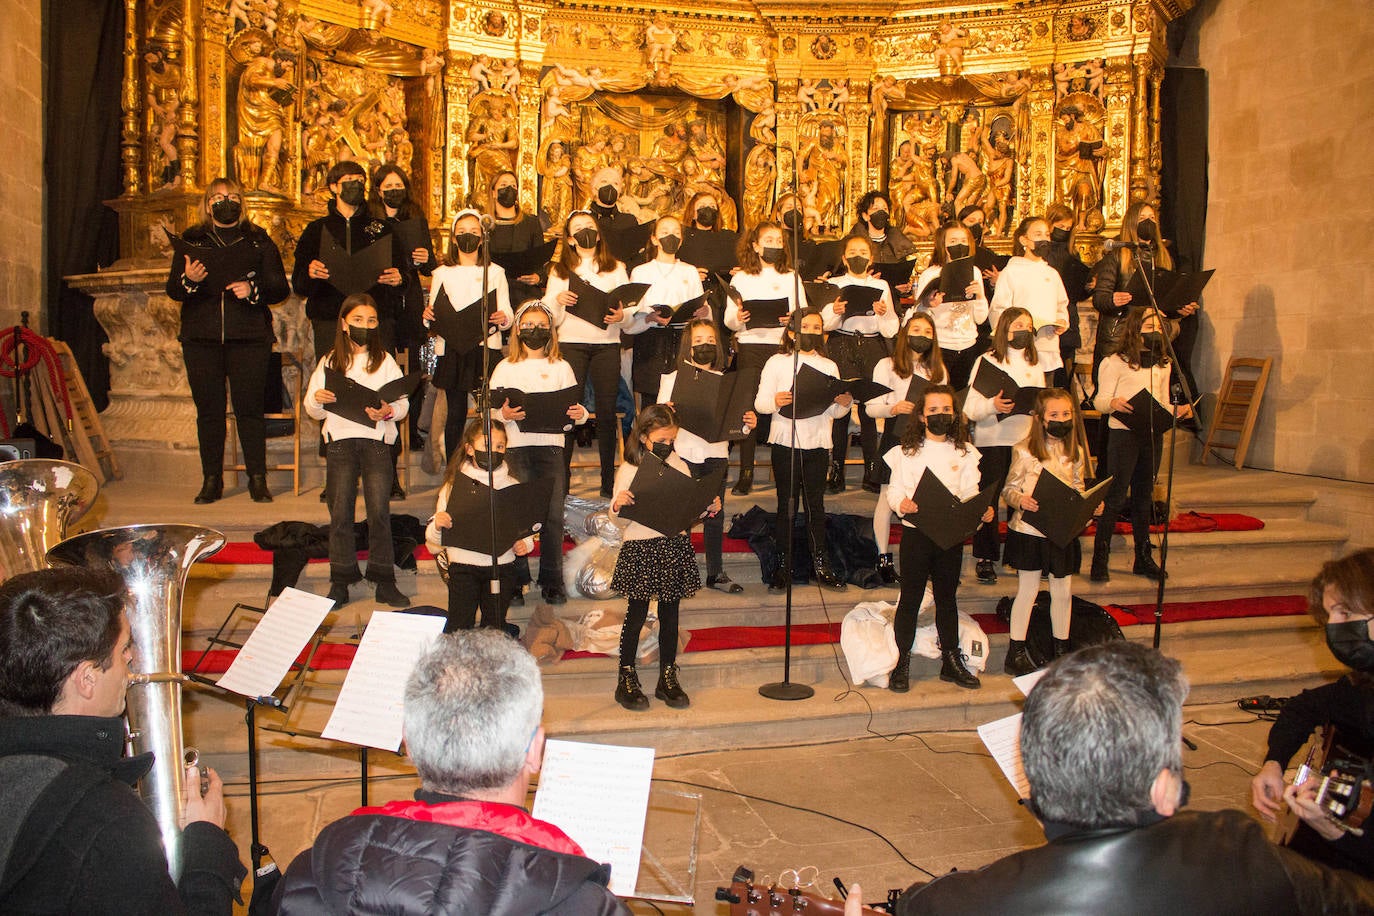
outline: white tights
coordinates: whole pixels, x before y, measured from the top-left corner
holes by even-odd
[[[890,530],[893,514],[887,497],[888,485],[881,485],[873,518],[873,531],[879,555],[890,553]]]
[[[1040,570],[1020,570],[1018,574],[1018,589],[1011,609],[1010,638],[1019,641],[1025,641],[1032,610],[1040,587],[1041,574]],[[1050,576],[1048,580],[1051,599],[1050,608],[1053,636],[1058,639],[1069,639],[1071,604],[1071,576],[1061,577]]]

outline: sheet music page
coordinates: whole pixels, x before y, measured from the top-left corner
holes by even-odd
[[[654,749],[595,744],[552,739],[546,742],[539,783],[532,814],[557,826],[582,847],[588,858],[611,865],[610,890],[621,897],[635,893],[655,754]]]
[[[1031,689],[1045,674],[1046,668],[1042,668],[1030,673],[1017,677],[1012,678],[1012,682],[1021,692],[1024,696],[1028,696]]]
[[[979,736],[1008,780],[1022,798],[1029,798],[1030,788],[1023,771],[1019,742],[1022,714],[1018,713],[1011,716],[984,724],[977,729]]]
[[[285,589],[269,607],[217,685],[225,689],[252,698],[266,696],[274,692],[333,606],[333,602],[327,598],[289,587]]]
[[[420,657],[441,633],[446,619],[434,616],[378,611],[371,616],[322,737],[392,751],[398,751],[402,738],[404,693],[407,680]]]

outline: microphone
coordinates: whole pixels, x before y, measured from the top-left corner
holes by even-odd
[[[488,236],[495,224],[495,219],[491,214],[485,213],[480,216],[479,220],[483,235]]]
[[[1104,254],[1121,249],[1151,249],[1153,244],[1145,242],[1132,242],[1121,240],[1105,240],[1103,247]]]

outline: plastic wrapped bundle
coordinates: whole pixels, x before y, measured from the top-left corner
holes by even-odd
[[[564,517],[565,531],[579,545],[589,537],[599,537],[610,543],[619,544],[621,539],[621,532],[610,517],[609,510],[609,501],[604,499],[586,499],[569,496],[565,500]]]
[[[610,588],[621,544],[609,544],[598,537],[593,541],[599,545],[577,572],[575,580],[577,591],[587,598],[602,599],[614,597],[616,593]]]

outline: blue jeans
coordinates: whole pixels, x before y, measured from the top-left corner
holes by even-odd
[[[394,551],[390,524],[389,501],[393,478],[391,446],[383,441],[360,438],[349,438],[328,442],[326,450],[326,481],[330,513],[330,577],[332,583],[350,583],[357,580],[357,551],[354,532],[355,504],[360,476],[368,524],[369,550],[366,578],[377,583],[395,580]]]
[[[540,532],[539,584],[544,587],[562,586],[564,523],[564,504],[568,489],[565,450],[558,446],[524,446],[510,449],[506,454],[506,460],[512,475],[520,482],[528,482],[544,478],[554,479],[554,485],[546,518]],[[517,557],[515,562],[518,571],[523,565],[525,571],[518,581],[528,581],[528,561],[526,557]]]

